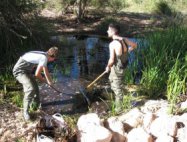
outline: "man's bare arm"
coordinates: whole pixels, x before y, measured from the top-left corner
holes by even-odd
[[[47,67],[43,67],[44,74],[47,82],[49,85],[53,85],[52,79],[50,75]]]
[[[110,59],[109,57],[108,63],[106,69],[107,72],[109,72],[114,63],[115,53],[115,52],[114,48],[110,45],[109,44],[110,55]]]
[[[42,66],[38,66],[35,72],[35,77],[39,79],[40,81],[45,82],[47,81],[45,80],[47,79],[43,78],[42,74],[41,74],[43,69]]]
[[[50,85],[52,85],[52,79],[51,78],[47,67],[39,66],[38,65],[36,72],[35,73],[35,77],[36,77],[41,81],[46,83]],[[43,70],[45,78],[43,77],[41,73],[42,73]]]

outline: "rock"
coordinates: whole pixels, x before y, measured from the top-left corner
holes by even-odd
[[[154,113],[158,116],[162,116],[162,114],[167,114],[168,102],[164,100],[149,100],[149,102],[148,100],[142,108],[141,106],[141,111],[145,113]]]
[[[139,127],[137,126],[142,125],[143,119],[143,113],[139,111],[141,110],[137,109],[139,108],[135,108],[131,110],[125,114],[122,115],[117,118],[124,123],[126,123],[135,128],[135,127]]]
[[[133,129],[129,132],[127,136],[128,142],[153,142],[153,137],[149,134],[144,131],[143,128],[135,128]]]
[[[120,122],[118,118],[115,117],[111,117],[107,119],[105,127],[111,131],[112,131],[112,138],[111,142],[122,142],[126,141],[126,135],[124,129],[123,123],[121,121]]]
[[[187,109],[187,100],[184,102],[182,102],[180,108],[183,110]]]
[[[187,142],[187,127],[182,128],[178,129],[177,135],[178,141],[179,142]]]
[[[152,123],[150,127],[150,133],[156,137],[159,137],[161,135],[169,135],[175,137],[177,133],[177,124],[175,120],[176,119],[174,119],[170,116],[161,116],[163,117],[159,117],[155,119]]]
[[[148,113],[144,115],[143,124],[143,128],[148,132],[149,132],[150,126],[152,122],[156,119],[156,115],[152,113]]]
[[[97,114],[93,113],[89,113],[91,114],[82,115],[78,120],[77,127],[78,125],[78,130],[77,141],[80,142],[110,142],[112,137],[112,133],[101,125],[101,122]]]
[[[174,138],[168,135],[160,135],[156,140],[155,142],[174,142]]]
[[[0,136],[2,136],[3,132],[3,128],[0,128]]]

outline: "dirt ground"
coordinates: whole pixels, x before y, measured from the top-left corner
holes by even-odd
[[[43,23],[48,22],[48,25],[52,24],[53,26],[47,31],[50,32],[60,34],[91,34],[96,35],[107,36],[106,30],[107,32],[108,24],[111,22],[115,22],[119,24],[121,29],[121,35],[130,37],[137,36],[141,36],[141,37],[148,33],[152,32],[156,30],[165,28],[168,24],[166,19],[162,16],[158,15],[141,13],[129,13],[125,12],[118,14],[109,13],[95,14],[90,14],[86,15],[84,19],[80,22],[76,21],[76,17],[73,13],[61,14],[56,14],[52,12],[47,10],[42,10],[41,15],[43,18]]]

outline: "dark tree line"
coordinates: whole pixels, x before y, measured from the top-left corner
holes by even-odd
[[[32,0],[1,0],[0,5],[0,64],[1,68],[5,65],[12,62],[12,60],[15,55],[19,49],[18,47],[20,47],[22,43],[22,40],[27,38],[27,37],[31,35],[31,32],[28,26],[27,27],[26,19],[25,21],[26,14],[33,12],[33,11],[36,7],[36,6],[33,2],[32,4]],[[6,64],[5,62],[4,58],[5,60],[6,58]],[[1,59],[2,57],[2,61]]]

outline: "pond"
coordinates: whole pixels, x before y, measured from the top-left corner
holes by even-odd
[[[70,78],[76,79],[83,78],[91,76],[93,76],[104,71],[106,66],[109,53],[108,54],[108,49],[109,39],[102,37],[104,38],[93,36],[76,35],[74,36],[57,36],[51,37],[52,42],[56,45],[60,45],[59,50],[60,48],[60,53],[58,59],[56,63],[58,68],[60,68],[62,75],[72,77]],[[59,75],[58,77],[58,81],[60,79]]]
[[[104,72],[108,61],[109,55],[109,49],[108,47],[111,40],[106,37],[78,35],[73,36],[55,36],[51,37],[51,44],[58,45],[60,53],[55,63],[49,63],[49,68],[55,82],[56,88],[57,88],[64,93],[60,94],[56,92],[55,97],[49,93],[54,95],[55,91],[51,92],[51,90],[46,86],[41,86],[41,90],[45,90],[46,91],[41,91],[43,96],[42,98],[43,106],[51,112],[63,112],[68,112],[72,113],[75,109],[75,108],[80,110],[78,106],[84,102],[77,98],[77,93],[83,95],[84,95],[80,88],[85,89],[87,85],[93,81],[97,76]],[[108,73],[100,79],[100,84],[104,85],[108,84]],[[135,57],[134,53],[131,53],[129,57],[129,66],[132,64]],[[131,38],[132,41],[138,42],[138,39]],[[95,98],[99,96],[98,92],[94,97]],[[98,106],[101,109],[100,103]],[[85,99],[85,96],[82,97]]]
[[[53,62],[51,65],[49,64],[51,71],[56,71],[57,78],[55,78],[59,81],[62,79],[60,75],[65,76],[67,76],[74,79],[84,78],[88,78],[93,77],[98,75],[104,71],[109,57],[109,51],[108,47],[109,43],[111,40],[110,39],[106,37],[82,35],[76,35],[72,36],[55,36],[51,37],[51,40],[54,45],[60,45],[59,50],[60,48],[60,54],[54,66]],[[129,64],[132,64],[135,58],[135,55],[131,52],[129,58]],[[140,42],[140,40],[133,38],[128,38],[131,40],[136,42]]]

